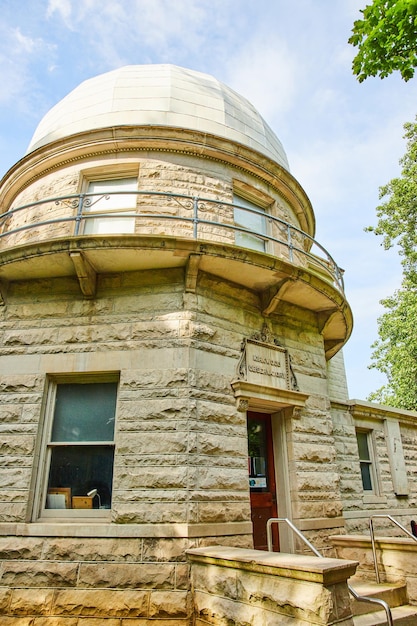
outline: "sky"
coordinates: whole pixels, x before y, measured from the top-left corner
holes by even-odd
[[[359,84],[352,74],[351,65],[355,51],[348,42],[354,20],[359,19],[366,0],[175,0],[0,0],[0,178],[24,154],[37,125],[45,113],[83,80],[128,64],[171,63],[211,74],[250,100],[272,128],[284,145],[292,173],[302,186],[312,202],[317,221],[316,239],[345,271],[346,294],[354,314],[354,331],[344,351],[350,397],[363,400],[386,381],[376,369],[370,369],[372,344],[378,337],[377,319],[384,312],[379,300],[390,295],[400,286],[401,268],[397,251],[384,251],[379,237],[363,230],[376,223],[376,208],[379,203],[379,188],[400,174],[399,160],[406,150],[403,123],[414,121],[417,111],[417,78],[406,83],[396,74],[385,79],[373,78]]]

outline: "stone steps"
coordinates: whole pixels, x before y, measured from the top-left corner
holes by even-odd
[[[356,592],[362,596],[385,600],[390,608],[395,626],[416,626],[417,622],[417,606],[411,606],[408,602],[406,586],[402,584],[377,583],[365,581],[356,581],[352,578],[349,582]],[[355,626],[385,626],[387,622],[386,612],[382,609],[377,609],[375,604],[364,602],[358,602],[352,598],[351,605],[352,605],[353,621]]]
[[[391,608],[392,615],[395,626],[416,626],[417,622],[417,607],[410,605],[402,605],[402,606]],[[354,616],[353,619],[354,626],[386,626],[387,622],[386,612],[383,610],[371,613],[363,614],[358,616]]]

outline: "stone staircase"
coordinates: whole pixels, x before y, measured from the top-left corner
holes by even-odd
[[[417,626],[417,606],[409,605],[408,601],[406,585],[390,583],[385,583],[379,584],[372,582],[368,582],[351,578],[349,582],[356,592],[362,596],[381,599],[386,601],[390,607],[395,626]],[[381,608],[379,610],[377,605],[365,602],[358,602],[352,598],[352,612],[354,616],[353,620],[355,626],[385,626],[387,622],[386,612]]]

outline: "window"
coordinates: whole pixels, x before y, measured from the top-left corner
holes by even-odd
[[[87,188],[87,193],[92,195],[88,196],[84,204],[84,214],[88,217],[85,220],[84,231],[85,234],[105,234],[132,233],[135,229],[135,218],[137,195],[126,193],[137,191],[137,177],[130,177],[126,178],[90,181]],[[96,213],[98,217],[89,217],[95,215]],[[108,213],[109,215],[102,215]]]
[[[72,512],[62,511],[58,515],[90,515],[92,509],[111,509],[114,454],[114,432],[117,389],[117,382],[96,382],[80,383],[69,382],[55,385],[51,384],[48,406],[49,419],[46,437],[44,491],[42,498],[43,514],[56,516],[58,509],[72,509]]]
[[[370,440],[371,436],[371,432],[358,430],[357,429],[356,434],[359,456],[362,483],[364,491],[374,492],[375,486],[375,480],[374,471],[371,454],[372,447],[372,443]]]
[[[238,195],[234,194],[233,199],[233,204],[236,205],[234,209],[234,221],[236,226],[243,229],[246,229],[251,232],[236,231],[235,240],[236,245],[264,252],[266,249],[266,240],[261,236],[257,236],[251,233],[257,233],[261,235],[266,235],[267,231],[267,222],[264,209],[252,202]]]

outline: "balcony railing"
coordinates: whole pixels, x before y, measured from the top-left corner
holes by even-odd
[[[249,208],[223,201],[167,192],[143,191],[119,191],[103,194],[83,193],[44,199],[10,209],[0,215],[0,251],[24,244],[65,237],[85,235],[111,235],[128,234],[166,236],[227,244],[272,255],[304,268],[331,282],[340,292],[344,292],[343,273],[327,250],[309,235],[290,223],[255,208]],[[262,231],[251,228],[251,222],[262,223]],[[235,223],[235,209],[239,210],[239,224]],[[242,223],[242,214],[247,215],[247,225]]]

